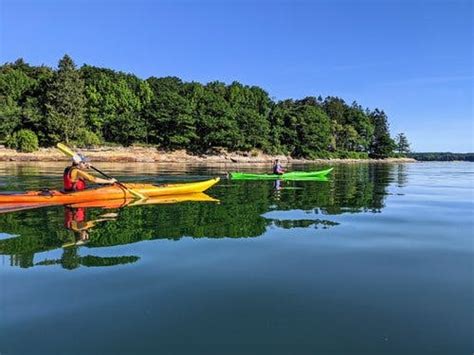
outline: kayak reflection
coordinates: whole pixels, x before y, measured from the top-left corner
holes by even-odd
[[[198,192],[200,193],[191,193],[179,195],[171,195],[151,197],[144,200],[139,200],[132,198],[123,198],[108,200],[97,200],[71,204],[57,203],[37,203],[35,202],[31,203],[27,202],[23,203],[0,203],[0,214],[35,209],[51,207],[61,205],[65,205],[71,208],[78,208],[82,207],[87,208],[93,207],[98,208],[122,208],[128,206],[137,206],[175,203],[188,201],[217,202],[219,201],[204,193]]]
[[[30,233],[26,235],[18,230],[18,235],[11,238],[0,240],[0,254],[11,254],[11,266],[15,265],[25,268],[35,266],[60,265],[66,269],[75,269],[81,266],[90,267],[100,267],[134,263],[140,259],[138,256],[119,256],[105,257],[94,255],[80,256],[81,247],[91,248],[102,247],[110,245],[108,238],[114,238],[123,228],[120,222],[131,224],[130,217],[124,213],[129,207],[161,205],[171,205],[183,202],[207,202],[218,203],[218,200],[204,193],[194,193],[172,196],[161,196],[142,200],[124,199],[100,201],[93,201],[63,206],[63,229],[46,231],[45,236]],[[39,253],[62,250],[62,255],[58,258],[47,257],[40,261],[35,261],[35,254]],[[41,206],[33,205],[22,205],[20,213],[29,213],[23,209],[45,207],[42,203]],[[51,224],[50,210],[42,208],[38,212],[44,211],[47,215],[46,226]],[[14,216],[15,213],[5,214],[7,216]],[[28,225],[28,217],[24,220]],[[114,231],[111,236],[109,231]],[[58,208],[56,205],[50,208]],[[38,230],[38,224],[34,229]],[[139,233],[141,229],[136,229]]]
[[[97,218],[90,220],[87,219],[87,208],[115,209],[121,209],[127,207],[161,204],[169,204],[183,202],[220,202],[205,193],[194,193],[172,196],[162,196],[154,197],[144,200],[127,199],[96,201],[91,201],[69,205],[65,207],[65,220],[64,224],[66,229],[74,232],[76,238],[75,242],[63,244],[63,248],[73,245],[83,245],[90,241],[89,230],[94,227],[97,223],[115,221],[119,215],[118,212],[113,212],[102,214]]]
[[[94,201],[75,204],[64,207],[64,226],[66,230],[73,233],[68,235],[71,239],[62,244],[63,253],[60,259],[47,259],[36,263],[37,266],[60,265],[66,269],[74,269],[80,266],[93,267],[115,266],[117,265],[134,263],[140,259],[138,256],[124,256],[104,257],[91,255],[81,256],[78,253],[78,247],[85,245],[91,241],[90,232],[100,223],[109,222],[113,222],[117,220],[122,209],[126,207],[160,204],[168,204],[181,202],[198,201],[217,202],[219,201],[203,193],[194,193],[194,194],[171,196],[162,196],[139,201],[131,199],[127,200],[118,200]],[[98,208],[107,210],[112,209],[118,212],[109,212],[103,213],[94,218],[87,218],[88,210]]]
[[[87,255],[83,256],[79,254],[80,246],[87,244],[90,240],[90,232],[98,223],[114,221],[117,217],[119,213],[105,213],[96,218],[90,219],[87,217],[88,209],[83,207],[77,208],[66,206],[64,209],[64,226],[67,233],[60,238],[62,242],[62,254],[60,258],[54,259],[47,258],[34,264],[37,266],[61,265],[64,269],[72,270],[81,266],[90,267],[97,267],[114,266],[124,264],[134,263],[140,259],[138,256],[118,256],[106,257],[91,255]]]

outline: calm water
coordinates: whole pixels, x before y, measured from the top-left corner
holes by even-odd
[[[0,214],[0,354],[32,353],[39,354],[171,353],[316,354],[338,353],[351,354],[470,354],[474,351],[473,338],[474,285],[473,281],[474,165],[470,163],[420,163],[401,165],[365,165],[337,166],[328,182],[284,182],[279,187],[268,181],[222,181],[206,193],[221,202],[199,201],[124,207],[118,209],[86,208],[79,216],[64,206]],[[191,181],[221,175],[229,168],[181,167],[99,165],[105,170],[125,181]],[[62,165],[17,165],[0,163],[0,191],[59,186]],[[299,167],[309,171],[316,166]]]

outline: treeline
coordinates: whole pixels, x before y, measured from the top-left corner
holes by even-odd
[[[216,81],[204,85],[196,82],[184,82],[177,77],[151,78],[143,80],[133,75],[88,65],[77,69],[72,59],[66,55],[59,61],[58,70],[43,66],[32,66],[19,59],[15,62],[0,66],[0,139],[9,146],[22,150],[33,150],[40,146],[50,146],[60,141],[86,146],[113,143],[128,146],[134,144],[149,144],[167,150],[184,149],[193,152],[207,152],[214,147],[222,147],[232,151],[249,151],[256,149],[272,154],[285,154],[297,157],[317,158],[324,157],[363,158],[367,157],[382,158],[391,156],[397,145],[390,136],[387,116],[382,109],[366,110],[354,101],[350,106],[339,97],[309,97],[299,100],[290,99],[274,102],[262,88],[234,82],[229,85]]]
[[[420,153],[412,153],[408,154],[410,157],[420,161],[467,161],[474,162],[474,153],[462,153],[440,152],[424,152]]]

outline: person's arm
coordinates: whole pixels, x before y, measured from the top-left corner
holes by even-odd
[[[112,184],[116,182],[118,180],[114,179],[104,179],[96,177],[82,170],[77,170],[77,178],[81,178],[87,181],[98,184]]]
[[[94,182],[98,184],[113,184],[117,182],[118,181],[114,178],[110,179],[106,179],[95,177],[94,176],[95,181]]]

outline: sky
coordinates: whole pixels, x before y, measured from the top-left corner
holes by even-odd
[[[264,88],[274,100],[299,99],[309,96],[339,96],[350,104],[355,100],[362,107],[383,109],[388,114],[392,136],[402,132],[407,136],[414,151],[474,152],[473,77],[474,13],[472,0],[241,0],[167,0],[0,0],[0,64],[22,58],[30,64],[57,67],[58,60],[67,52],[78,66],[86,64],[132,73],[143,79],[153,76],[176,76],[186,81],[208,82],[218,80],[229,84],[233,81]]]

